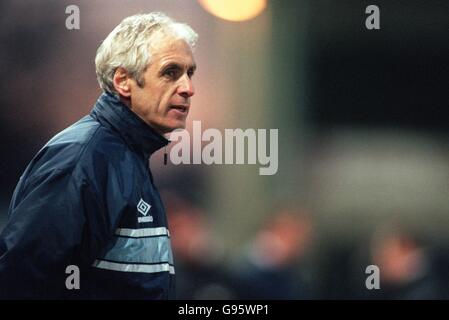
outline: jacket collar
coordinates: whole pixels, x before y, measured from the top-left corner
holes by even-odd
[[[134,113],[115,96],[109,93],[103,93],[97,101],[91,113],[91,115],[99,121],[103,125],[114,128],[130,147],[135,150],[143,153],[145,159],[148,159],[152,153],[165,146],[170,142],[167,139],[157,132]]]

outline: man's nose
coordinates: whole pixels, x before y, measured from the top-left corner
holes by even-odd
[[[192,80],[188,75],[184,75],[181,80],[180,86],[178,88],[178,94],[179,94],[185,98],[188,98],[194,95],[195,92],[194,89]]]

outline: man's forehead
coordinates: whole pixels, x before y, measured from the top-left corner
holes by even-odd
[[[189,45],[184,40],[179,39],[175,40],[167,41],[157,48],[154,47],[152,61],[160,65],[164,65],[174,63],[185,67],[192,68],[192,67],[196,68],[196,64],[194,60],[193,53]]]

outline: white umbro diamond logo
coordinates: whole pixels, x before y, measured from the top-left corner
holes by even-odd
[[[151,206],[142,199],[140,199],[139,203],[137,205],[137,209],[141,214],[145,216],[147,215],[149,210],[150,210]]]

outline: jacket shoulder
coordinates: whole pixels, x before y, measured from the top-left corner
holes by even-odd
[[[130,182],[141,176],[142,170],[138,157],[126,144],[119,134],[112,129],[102,125],[92,117],[88,115],[56,135],[40,150],[28,166],[21,178],[18,186],[22,193],[33,189],[46,183],[50,183],[54,177],[63,177],[72,181],[78,187],[85,184],[89,184],[93,190],[101,194],[106,186],[112,184],[118,186],[124,196],[131,194]]]
[[[40,150],[31,162],[29,167],[30,171],[28,175],[38,176],[46,173],[50,171],[61,171],[65,172],[72,171],[77,164],[86,148],[92,140],[96,133],[100,128],[100,124],[89,116],[86,116],[57,134],[46,143],[44,147]]]
[[[120,136],[111,129],[101,125],[97,120],[88,115],[59,133],[49,140],[47,144],[41,149],[33,160],[32,163],[35,168],[34,174],[38,175],[49,170],[72,171],[75,167],[89,165],[91,161],[95,160],[98,165],[113,162],[119,162],[128,156],[129,157],[130,150]]]

